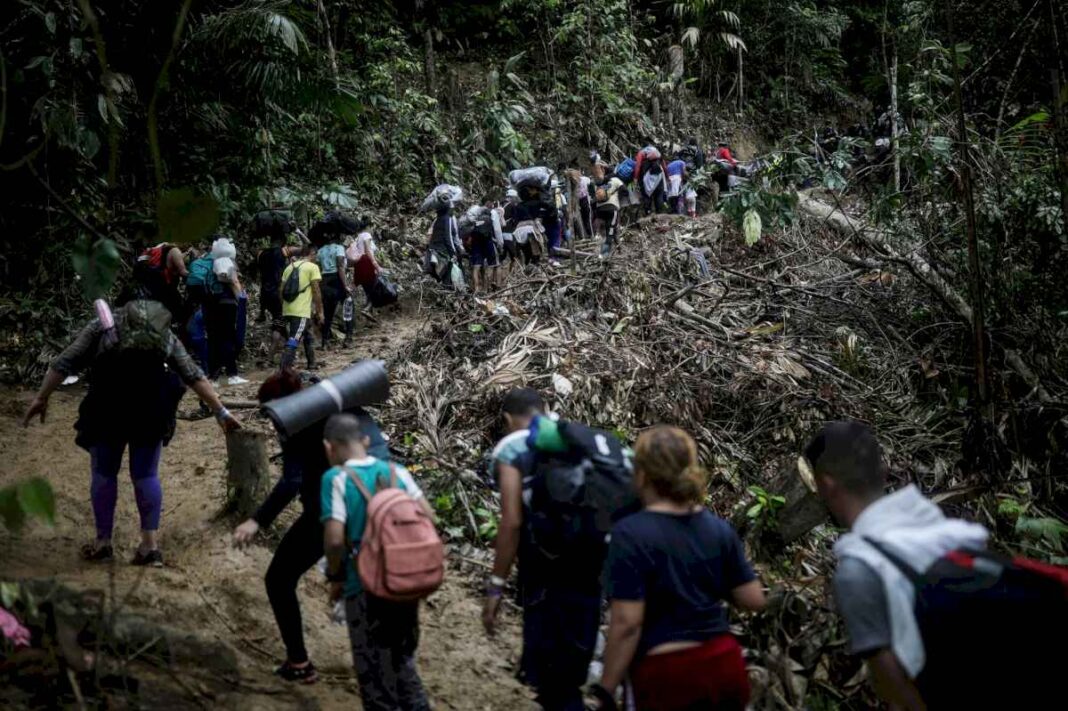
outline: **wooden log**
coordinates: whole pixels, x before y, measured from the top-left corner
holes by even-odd
[[[270,487],[271,475],[267,445],[267,433],[250,427],[243,428],[226,434],[227,454],[227,500],[224,511],[236,513],[242,517],[250,516],[266,495]]]
[[[799,193],[798,207],[810,215],[820,219],[842,236],[852,236],[858,241],[893,261],[904,264],[909,268],[913,275],[933,291],[969,326],[973,325],[974,313],[972,308],[956,289],[915,250],[900,255],[884,240],[882,232],[860,221],[855,220],[833,207],[804,193]],[[1048,403],[1053,400],[1039,378],[1016,351],[1004,348],[1005,362],[1032,390],[1038,402]]]

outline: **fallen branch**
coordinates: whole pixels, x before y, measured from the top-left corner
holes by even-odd
[[[971,326],[974,318],[974,310],[947,280],[943,278],[916,250],[900,254],[882,239],[883,233],[870,226],[853,219],[839,210],[801,192],[798,197],[798,205],[804,212],[823,221],[840,234],[851,235],[870,248],[892,260],[906,265],[915,276],[933,291],[963,320]],[[1034,372],[1014,350],[1004,349],[1005,361],[1032,389],[1038,400],[1043,403],[1051,403],[1053,399]]]

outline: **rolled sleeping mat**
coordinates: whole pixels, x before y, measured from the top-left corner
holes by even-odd
[[[283,441],[331,415],[346,411],[354,407],[360,407],[383,403],[389,398],[390,385],[384,362],[379,360],[364,360],[327,379],[286,397],[268,402],[262,407],[274,424],[279,435]]]

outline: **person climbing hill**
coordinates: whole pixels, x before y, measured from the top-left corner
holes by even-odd
[[[215,390],[170,329],[171,313],[158,301],[136,299],[128,302],[113,312],[102,302],[97,303],[98,317],[87,324],[69,346],[53,362],[21,422],[26,427],[35,416],[44,422],[50,397],[65,378],[91,367],[89,389],[79,408],[75,442],[90,453],[91,481],[90,492],[96,531],[95,540],[81,548],[82,557],[91,561],[110,560],[115,555],[112,540],[118,486],[117,478],[125,449],[129,451],[129,466],[141,524],[141,541],[133,558],[132,565],[163,567],[158,535],[162,509],[162,489],[159,477],[160,452],[174,434],[176,409],[187,384],[210,409],[224,431],[239,428],[238,422],[221,403]]]
[[[238,547],[249,545],[260,531],[269,527],[294,498],[299,497],[302,509],[299,516],[284,534],[274,553],[264,579],[266,590],[286,652],[286,659],[276,670],[276,674],[289,681],[312,683],[319,678],[315,666],[311,663],[304,641],[303,622],[297,591],[299,581],[323,555],[323,527],[321,521],[321,479],[330,466],[323,447],[325,421],[320,421],[282,442],[282,475],[257,511],[233,531],[233,543]],[[294,370],[284,370],[271,374],[259,389],[258,398],[262,405],[297,392],[303,387],[299,376]],[[367,452],[379,460],[389,461],[391,457],[387,444],[376,421],[365,410],[354,408],[348,412],[358,420],[361,430],[368,439]],[[409,493],[417,500],[424,500],[421,491],[405,467],[396,463],[396,471]]]
[[[750,612],[763,610],[766,596],[745,555],[743,545],[731,526],[704,507],[708,475],[698,464],[696,442],[678,427],[657,426],[643,432],[635,445],[635,475],[645,510],[627,517],[613,527],[606,566],[606,594],[611,604],[603,678],[593,689],[602,709],[616,709],[616,693],[626,677],[631,681],[636,707],[645,711],[684,711],[690,709],[744,711],[749,698],[749,685],[741,647],[729,631],[725,601]]]
[[[358,549],[364,536],[371,496],[382,478],[411,495],[416,494],[406,481],[398,477],[396,467],[369,454],[370,437],[357,418],[347,413],[331,416],[324,427],[323,444],[332,467],[323,476],[321,484],[321,510],[328,575],[331,579],[330,602],[343,598],[353,659],[364,709],[371,711],[429,711],[430,706],[415,664],[419,633],[419,601],[399,602],[378,597],[367,591],[349,558],[350,552]]]
[[[323,309],[323,299],[320,286],[322,278],[316,259],[317,251],[316,246],[308,244],[302,249],[299,257],[284,270],[282,277],[283,316],[286,322],[288,337],[282,359],[281,368],[292,367],[295,362],[297,348],[303,341],[307,368],[312,371],[316,367],[314,339],[310,329],[312,322],[322,324],[324,320]]]

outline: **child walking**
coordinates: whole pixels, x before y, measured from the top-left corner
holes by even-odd
[[[418,602],[396,602],[375,597],[364,590],[350,557],[358,548],[366,526],[367,502],[354,481],[357,476],[368,491],[374,492],[382,481],[395,481],[397,486],[411,493],[409,482],[392,474],[390,464],[368,455],[369,437],[362,431],[360,422],[354,415],[338,414],[327,420],[324,433],[326,455],[332,466],[322,478],[321,488],[324,547],[328,562],[328,576],[331,581],[331,603],[343,596],[353,658],[364,708],[370,711],[428,711],[430,707],[415,665],[415,654],[418,643]]]

